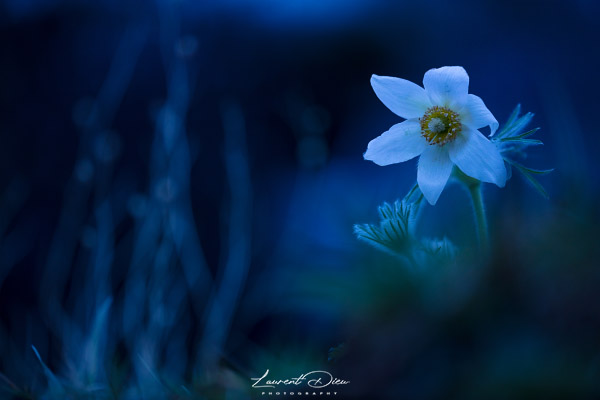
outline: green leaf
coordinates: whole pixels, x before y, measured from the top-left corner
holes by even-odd
[[[510,143],[512,142],[526,146],[537,145],[543,145],[543,142],[539,140],[535,139],[523,139],[516,137],[507,137],[509,138],[504,138],[499,141],[502,143]]]
[[[528,173],[539,175],[544,175],[550,173],[554,171],[554,169],[540,170],[527,167],[526,167],[515,161],[507,158],[504,158],[505,161],[521,170],[522,170]]]
[[[521,109],[521,105],[517,103],[517,105],[502,128],[496,135],[496,137],[503,137],[505,134],[510,128],[516,120],[519,114]]]
[[[521,174],[525,177],[526,181],[532,185],[544,198],[548,199],[549,195],[544,188],[531,174],[540,175],[544,175],[549,173],[553,171],[553,169],[545,170],[538,170],[526,167],[510,159],[504,158],[504,160],[512,166],[518,169]]]
[[[515,136],[509,136],[500,138],[496,141],[502,142],[523,139],[536,133],[540,128],[535,128]]]
[[[527,180],[544,198],[549,199],[549,195],[548,194],[542,185],[533,177],[529,174],[525,172],[521,171],[523,176],[527,179]]]
[[[419,205],[415,203],[409,205],[405,200],[401,201],[397,201],[393,204],[385,203],[378,208],[380,219],[379,225],[368,224],[354,225],[354,232],[358,238],[376,247],[395,254],[400,254],[404,253],[412,239],[410,235],[410,229],[411,219]]]
[[[359,239],[363,240],[372,241],[382,245],[386,245],[384,241],[378,233],[379,229],[378,227],[369,224],[359,225],[357,223],[354,227],[354,232]]]
[[[514,137],[521,138],[525,138],[534,134],[541,128],[537,127],[516,136]]]
[[[520,133],[525,127],[530,122],[534,115],[534,114],[529,112],[520,117],[518,116],[521,110],[520,104],[517,105],[505,124],[495,136],[493,140],[498,141],[502,141],[506,139],[519,136],[519,137],[524,138],[535,133],[539,129],[537,128],[524,133]]]
[[[509,131],[507,136],[514,136],[519,134],[519,132],[525,128],[525,126],[529,124],[534,115],[533,113],[528,112],[512,124]]]
[[[421,201],[424,197],[419,187],[417,182],[416,181],[414,185],[404,198],[403,201],[404,201],[408,204],[420,204]]]

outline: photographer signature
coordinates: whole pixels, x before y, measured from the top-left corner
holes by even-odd
[[[278,385],[300,385],[305,382],[310,388],[323,388],[332,385],[345,385],[350,383],[350,381],[334,378],[328,371],[313,371],[300,375],[299,377],[293,378],[274,380],[266,380],[267,376],[269,373],[268,368],[261,378],[250,378],[255,381],[251,386],[255,388],[274,388]]]

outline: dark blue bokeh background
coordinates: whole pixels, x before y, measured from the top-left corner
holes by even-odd
[[[595,1],[467,1],[299,0],[147,1],[3,0],[0,5],[0,379],[3,395],[64,398],[75,394],[113,398],[252,396],[250,379],[269,369],[284,376],[319,368],[333,370],[353,381],[344,394],[349,398],[478,398],[491,395],[598,396],[600,371],[600,307],[597,238],[599,177],[598,146],[600,4]],[[525,163],[531,167],[556,169],[540,179],[551,197],[546,201],[515,173],[505,189],[485,186],[495,251],[492,261],[416,276],[354,238],[352,224],[377,220],[376,206],[403,197],[415,182],[416,160],[383,168],[361,159],[369,141],[401,120],[380,103],[369,84],[371,74],[398,76],[420,84],[425,70],[446,65],[463,65],[470,76],[470,92],[481,96],[502,125],[517,103],[532,113],[544,146],[533,149]],[[468,197],[454,185],[445,190],[436,208],[427,207],[419,229],[425,235],[450,238],[460,249],[473,247],[475,236]],[[328,361],[328,349],[343,344],[347,355]]]

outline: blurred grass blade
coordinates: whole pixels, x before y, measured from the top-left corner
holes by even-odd
[[[32,348],[35,354],[42,366],[48,381],[49,387],[52,392],[63,392],[63,386],[61,383],[51,370],[50,370],[42,359],[39,353],[34,345],[31,345]]]

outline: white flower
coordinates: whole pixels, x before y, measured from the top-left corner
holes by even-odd
[[[504,186],[506,179],[506,171],[502,157],[497,147],[477,130],[489,125],[493,136],[498,127],[498,122],[479,97],[468,93],[469,78],[463,67],[443,67],[438,69],[432,69],[425,73],[423,81],[424,89],[416,84],[400,78],[373,75],[371,79],[372,86],[379,99],[392,111],[407,121],[395,125],[369,143],[364,158],[382,166],[407,161],[419,155],[417,182],[423,194],[430,204],[435,205],[451,174],[454,164],[466,175],[483,182],[494,183],[500,187]]]

